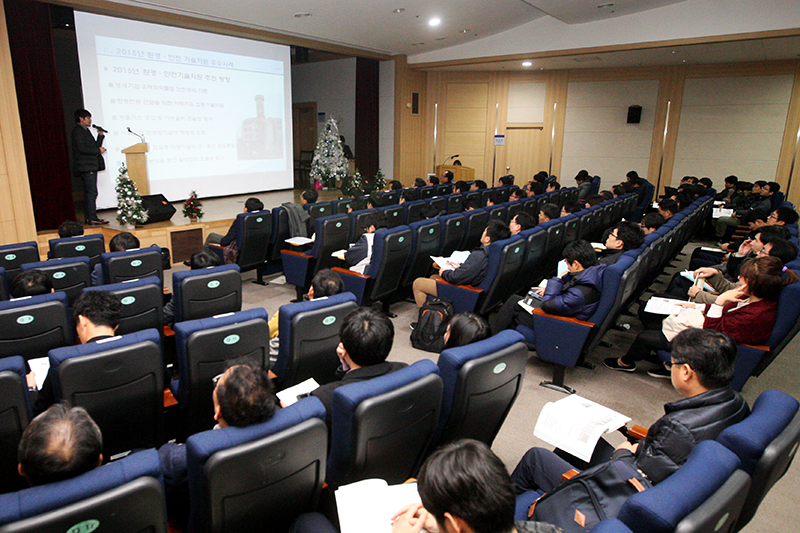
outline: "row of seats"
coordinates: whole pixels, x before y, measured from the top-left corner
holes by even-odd
[[[340,387],[334,393],[331,416],[330,442],[323,404],[316,398],[305,398],[277,412],[268,422],[241,428],[232,427],[197,433],[186,441],[191,508],[189,531],[251,530],[269,525],[287,524],[300,513],[314,509],[324,481],[330,488],[375,476],[396,484],[414,475],[435,444],[462,438],[476,438],[491,445],[522,387],[527,351],[519,334],[507,330],[487,340],[442,352],[437,365],[426,359],[384,376]],[[49,518],[59,521],[65,513],[74,524],[89,519],[103,520],[101,515],[109,504],[100,495],[119,485],[126,487],[113,495],[125,500],[138,488],[126,485],[143,476],[153,477],[157,485],[148,484],[148,489],[160,489],[161,474],[154,450],[145,450],[101,467],[78,478],[0,496],[0,525],[21,520],[14,531],[30,531],[30,524],[43,525],[35,516],[57,509]],[[163,496],[152,501],[154,513],[142,513],[162,521]],[[113,507],[118,509],[126,504],[118,499]],[[71,513],[80,500],[78,515]],[[158,339],[152,334],[148,342],[154,344]]]

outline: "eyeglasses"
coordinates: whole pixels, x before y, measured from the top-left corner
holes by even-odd
[[[618,234],[613,232],[608,235],[614,238],[617,239],[618,239]]]
[[[212,383],[215,387],[216,386],[218,382],[223,375],[225,373],[220,373],[212,378]]]
[[[778,215],[774,213],[773,213],[768,216],[768,219],[778,219]]]
[[[668,370],[671,370],[672,367],[676,365],[681,365],[686,363],[681,362],[665,361],[663,363],[664,367]]]

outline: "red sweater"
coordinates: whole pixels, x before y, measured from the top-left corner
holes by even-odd
[[[777,312],[777,301],[761,300],[736,309],[737,302],[730,302],[724,306],[722,316],[718,318],[706,317],[704,323],[704,329],[712,329],[728,334],[739,344],[759,345],[764,343],[769,339],[776,320]]]

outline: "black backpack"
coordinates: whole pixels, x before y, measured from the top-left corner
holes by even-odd
[[[651,483],[643,473],[637,469],[634,463],[635,458],[631,456],[615,460],[611,460],[583,471],[544,495],[535,502],[532,519],[557,525],[568,533],[581,533],[590,531],[596,524],[603,520],[616,518],[621,507],[630,496],[651,487]]]
[[[454,306],[450,301],[438,298],[430,298],[426,302],[419,310],[418,320],[410,338],[413,347],[421,350],[438,353],[444,348],[444,336],[447,322],[454,313]]]

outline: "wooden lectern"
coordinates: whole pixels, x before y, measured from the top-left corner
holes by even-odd
[[[148,151],[148,143],[138,143],[122,150],[126,157],[126,164],[129,176],[137,187],[138,191],[141,196],[146,196],[150,194],[146,155]]]
[[[454,181],[469,181],[475,179],[475,170],[474,168],[457,165],[438,165],[436,168],[436,174],[439,178],[445,170],[453,171]]]

